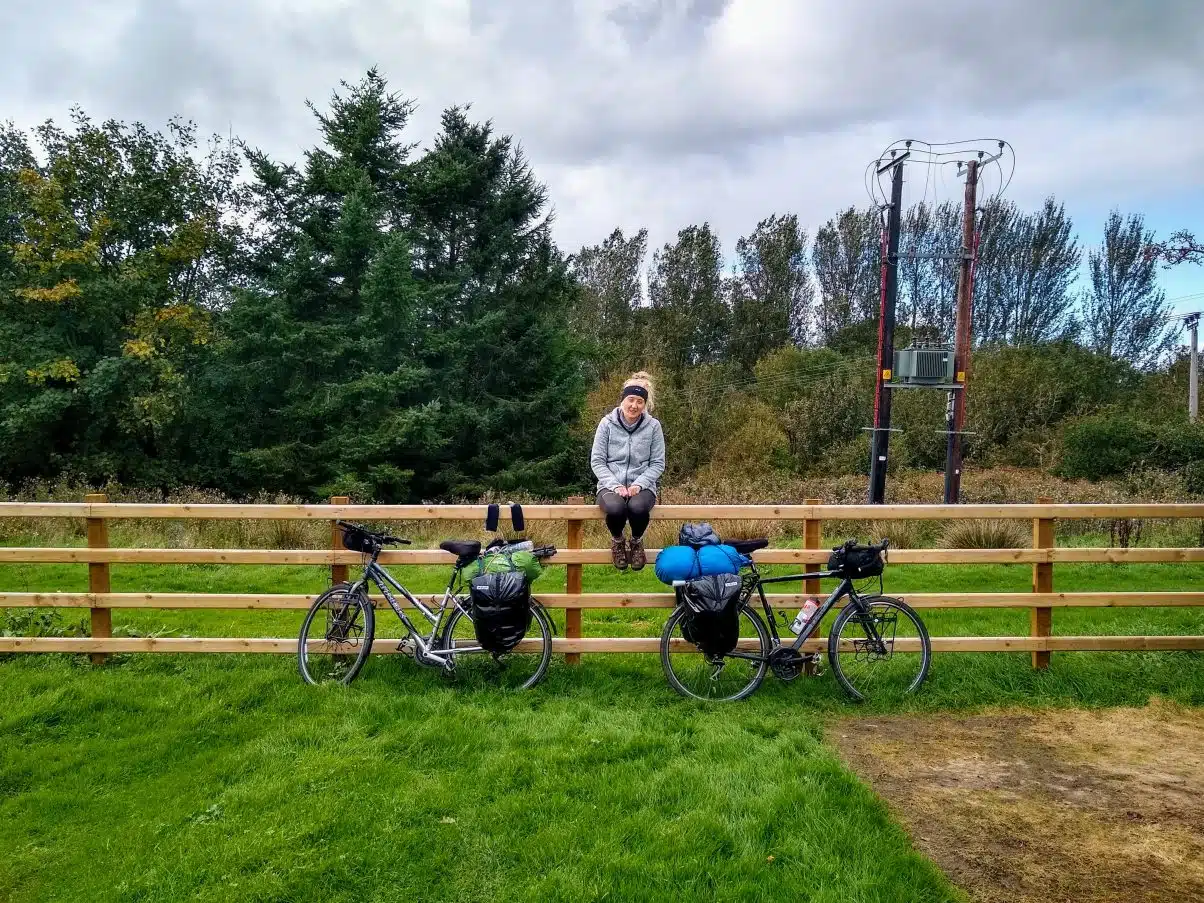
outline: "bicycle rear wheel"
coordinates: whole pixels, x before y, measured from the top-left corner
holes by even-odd
[[[374,612],[371,602],[362,591],[351,593],[351,584],[339,583],[321,594],[311,606],[303,623],[298,642],[298,669],[303,681],[312,685],[329,682],[349,684],[363,667],[371,648],[374,632]]]
[[[451,655],[453,677],[467,685],[482,685],[522,691],[534,686],[546,675],[552,655],[552,627],[542,606],[532,604],[531,625],[521,643],[511,651],[496,657],[480,646],[471,617],[459,607],[448,619],[440,640],[439,649],[457,649]]]
[[[689,612],[684,606],[679,606],[670,614],[663,631],[660,646],[662,665],[669,684],[681,695],[708,701],[736,701],[746,698],[760,686],[767,670],[770,640],[767,628],[759,614],[747,605],[740,605],[740,639],[738,647],[731,654],[715,657],[708,656],[683,634],[683,620]]]
[[[856,700],[895,698],[914,692],[926,677],[931,662],[931,643],[926,629],[916,612],[901,600],[883,596],[862,598],[860,609],[850,601],[836,619],[829,634],[828,657],[834,675],[843,689]]]

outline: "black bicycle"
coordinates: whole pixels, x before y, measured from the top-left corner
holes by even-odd
[[[879,594],[863,595],[853,586],[859,575],[854,567],[783,576],[762,577],[751,554],[770,545],[767,538],[729,542],[742,557],[742,582],[739,599],[740,638],[735,648],[723,655],[708,654],[684,635],[691,612],[681,600],[666,622],[660,644],[662,664],[671,687],[684,696],[713,701],[736,701],[747,697],[759,687],[769,669],[785,682],[797,678],[818,655],[802,653],[802,645],[818,631],[826,615],[844,600],[828,632],[827,657],[836,682],[855,700],[903,695],[915,691],[925,679],[931,662],[931,644],[926,628],[916,612],[902,600],[882,595],[880,575],[886,560],[878,563]],[[782,642],[763,586],[817,578],[839,578],[839,583],[790,644]],[[884,556],[889,542],[864,547],[851,540],[833,550],[833,559]],[[754,592],[760,597],[764,618],[750,604]],[[685,581],[675,581],[675,593],[685,592]]]
[[[376,559],[385,546],[410,544],[407,540],[344,521],[336,521],[343,532],[343,546],[364,555],[364,571],[358,581],[338,583],[321,594],[308,611],[298,638],[298,669],[303,680],[310,684],[333,682],[349,684],[361,670],[371,650],[375,636],[374,608],[367,591],[370,583],[378,589],[407,632],[398,645],[398,650],[411,654],[418,664],[463,677],[474,674],[511,689],[528,689],[540,681],[546,673],[552,655],[552,622],[541,604],[531,596],[531,623],[535,636],[528,635],[509,652],[496,656],[481,646],[476,637],[472,619],[470,598],[465,589],[465,571],[483,558],[480,541],[447,540],[439,548],[457,556],[448,586],[438,604],[430,608],[397,581]],[[555,555],[555,547],[533,548],[530,542],[485,549],[485,555],[529,550],[539,559]],[[430,630],[424,633],[415,626],[392,591],[425,617]]]

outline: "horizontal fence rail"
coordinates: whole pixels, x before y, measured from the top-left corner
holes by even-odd
[[[1167,519],[1204,517],[1204,504],[1148,503],[1131,504],[1069,503],[930,505],[815,505],[657,505],[650,514],[654,520],[783,520],[787,521],[838,520],[1067,519],[1105,519],[1126,518]],[[53,518],[276,520],[446,520],[479,521],[485,518],[486,505],[377,505],[317,504],[311,505],[229,504],[45,503],[0,502],[0,517]],[[601,520],[597,506],[584,504],[523,505],[525,519],[546,521]]]
[[[348,567],[363,563],[363,555],[342,549],[335,521],[483,521],[486,505],[355,505],[340,496],[327,505],[147,504],[112,503],[99,493],[80,503],[0,503],[0,518],[73,518],[87,521],[87,547],[0,547],[0,564],[80,564],[89,567],[89,592],[0,592],[0,608],[87,608],[90,612],[91,637],[0,637],[0,653],[43,652],[89,653],[99,663],[107,653],[296,653],[295,638],[154,637],[111,637],[112,609],[190,609],[305,610],[318,594],[110,592],[110,565],[136,564],[328,566],[332,582],[347,579]],[[1013,564],[1033,567],[1033,593],[893,593],[919,609],[1029,609],[1030,636],[1004,637],[935,636],[931,643],[937,652],[1030,652],[1034,667],[1046,667],[1054,651],[1204,650],[1204,636],[1052,636],[1052,612],[1054,608],[1165,607],[1204,606],[1204,592],[1053,592],[1055,563],[1204,563],[1204,548],[1055,548],[1052,531],[1055,519],[1204,519],[1204,504],[1055,504],[1040,498],[1035,504],[981,505],[824,505],[813,499],[801,505],[659,505],[652,514],[658,521],[801,521],[803,549],[764,549],[753,554],[756,563],[822,568],[830,551],[819,542],[824,521],[944,520],[995,519],[1032,521],[1033,547],[996,549],[891,549],[889,564]],[[527,520],[565,522],[568,540],[547,563],[566,567],[566,593],[536,593],[545,607],[566,610],[566,636],[553,639],[553,649],[572,663],[583,653],[655,653],[660,646],[657,637],[582,637],[582,610],[672,608],[673,593],[585,593],[581,589],[583,565],[610,564],[611,550],[582,548],[584,523],[602,521],[598,508],[576,499],[565,505],[524,505]],[[108,522],[133,519],[264,520],[308,520],[332,525],[332,549],[109,548]],[[378,560],[392,565],[451,565],[455,557],[438,549],[385,550]],[[800,592],[767,594],[774,609],[795,609],[820,588],[813,579]],[[815,638],[803,645],[809,652],[826,650],[826,638]],[[382,643],[373,653],[394,654],[394,643]],[[423,602],[437,601],[442,595],[418,594]],[[660,550],[648,549],[650,563]]]

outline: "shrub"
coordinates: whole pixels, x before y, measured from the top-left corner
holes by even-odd
[[[941,541],[941,547],[957,549],[992,549],[1028,547],[1031,543],[1031,536],[1021,523],[1010,520],[967,520],[952,522],[944,532]]]
[[[1157,434],[1152,426],[1127,415],[1113,414],[1084,418],[1068,426],[1063,434],[1059,474],[1069,478],[1084,478],[1095,481],[1108,477],[1118,476],[1152,461],[1157,454]]]

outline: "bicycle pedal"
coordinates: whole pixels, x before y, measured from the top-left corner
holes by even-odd
[[[396,648],[397,652],[407,655],[413,655],[416,650],[416,646],[411,639],[404,639],[399,642]]]

